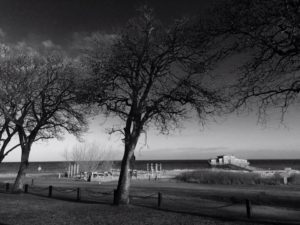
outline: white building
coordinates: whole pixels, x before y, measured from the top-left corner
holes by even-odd
[[[220,155],[222,156],[217,156],[217,158],[209,160],[209,164],[213,166],[226,165],[233,165],[243,167],[249,166],[249,162],[247,160],[243,159],[236,158],[235,156],[229,155]]]

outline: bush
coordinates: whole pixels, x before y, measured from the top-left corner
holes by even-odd
[[[293,174],[292,176],[288,178],[288,182],[292,184],[300,184],[300,174]]]
[[[265,185],[272,185],[279,184],[283,183],[283,179],[278,173],[273,176],[267,177],[262,177],[256,173],[236,171],[228,171],[200,170],[196,170],[198,171],[186,172],[181,174],[176,177],[176,179],[186,182],[192,183],[213,184],[237,185],[242,184],[252,185],[256,184]],[[298,180],[300,183],[300,175]]]

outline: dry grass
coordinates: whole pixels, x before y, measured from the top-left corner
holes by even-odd
[[[275,185],[283,183],[283,179],[280,175],[276,174],[274,176],[266,177],[262,177],[258,174],[254,173],[235,171],[237,172],[227,171],[223,171],[203,170],[196,170],[198,171],[186,172],[176,176],[176,179],[186,182],[194,183],[209,184],[214,184],[237,185]]]
[[[289,183],[295,184],[299,185],[300,183],[300,174],[293,174],[288,180]]]

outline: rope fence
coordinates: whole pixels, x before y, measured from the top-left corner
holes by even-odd
[[[150,198],[154,198],[155,195],[156,197],[157,193],[155,193],[145,196],[135,195],[131,195],[128,197],[133,198],[146,199]]]
[[[212,200],[205,199],[200,196],[191,196],[177,195],[174,193],[150,192],[145,191],[141,195],[140,191],[137,195],[134,191],[129,196],[131,204],[150,207],[154,207],[161,210],[171,210],[190,213],[191,212],[196,213],[211,210],[210,213],[216,212],[215,210],[238,206],[241,208],[241,212],[245,218],[253,218],[253,207],[257,207],[255,200],[245,199],[235,202],[231,202]],[[117,190],[101,190],[94,188],[64,187],[40,186],[25,184],[23,189],[25,193],[53,198],[82,202],[108,203],[109,204],[116,203]],[[0,188],[1,192],[10,192],[12,188],[12,183],[0,183]]]

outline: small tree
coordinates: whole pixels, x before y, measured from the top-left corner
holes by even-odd
[[[65,161],[69,161],[76,162],[79,166],[81,172],[94,172],[98,170],[99,169],[102,171],[107,171],[111,169],[113,165],[112,161],[108,161],[110,152],[108,152],[109,150],[100,147],[95,144],[91,144],[86,143],[74,146],[71,150],[66,150],[64,154]]]
[[[266,111],[269,107],[280,107],[283,116],[290,105],[298,102],[300,89],[300,78],[299,74],[300,62],[300,0],[261,0],[248,1],[240,0],[222,1],[214,10],[219,16],[215,17],[215,24],[212,29],[219,35],[225,35],[236,43],[236,49],[239,53],[243,52],[247,62],[240,67],[241,75],[234,94],[238,99],[237,106],[239,107],[254,99],[258,104],[260,115],[265,115]]]
[[[106,57],[97,57],[97,53],[89,54],[88,62],[94,76],[92,83],[88,90],[88,99],[98,103],[106,114],[116,116],[124,122],[124,128],[113,128],[110,132],[120,132],[123,136],[124,150],[117,190],[116,204],[129,204],[129,191],[130,181],[128,172],[135,149],[141,133],[146,131],[152,125],[158,128],[161,133],[166,134],[172,129],[176,129],[182,120],[186,119],[192,110],[196,111],[202,124],[210,116],[214,115],[222,106],[224,101],[217,91],[210,87],[210,83],[206,81],[203,74],[199,73],[199,67],[203,73],[206,69],[200,66],[207,64],[203,56],[196,54],[190,47],[187,24],[184,20],[177,21],[173,26],[166,28],[154,19],[152,10],[145,6],[137,18],[130,20],[127,27],[119,37],[115,39],[115,43],[111,46],[111,50]],[[206,47],[203,41],[202,49]]]

